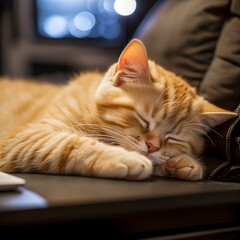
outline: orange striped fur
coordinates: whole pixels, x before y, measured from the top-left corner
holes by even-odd
[[[1,79],[0,84],[0,170],[6,172],[34,172],[56,174],[74,174],[88,176],[128,179],[143,179],[148,177],[153,173],[157,175],[176,177],[184,179],[195,180],[201,179],[203,175],[203,166],[197,159],[203,148],[203,137],[210,122],[204,109],[210,106],[213,113],[215,108],[196,94],[195,90],[179,77],[147,59],[147,55],[144,45],[138,40],[133,40],[122,53],[117,64],[113,64],[105,74],[94,72],[84,73],[72,80],[67,85],[59,86],[16,80]],[[233,114],[225,112],[225,116]]]

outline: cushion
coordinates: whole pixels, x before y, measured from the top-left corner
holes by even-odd
[[[167,69],[181,76],[198,88],[199,93],[207,99],[221,107],[232,110],[237,106],[240,101],[239,82],[239,62],[240,36],[239,32],[240,28],[236,29],[239,19],[238,12],[239,0],[232,1],[230,0],[180,0],[169,0],[161,4],[157,4],[150,13],[143,21],[137,30],[134,37],[138,37],[144,42],[148,50],[149,58],[154,60]]]
[[[205,75],[201,84],[199,93],[209,100],[217,105],[230,110],[234,110],[240,102],[240,20],[239,16],[233,16],[225,23],[218,40],[213,59]],[[239,4],[236,10],[240,10],[240,4]],[[234,12],[234,9],[231,10]]]

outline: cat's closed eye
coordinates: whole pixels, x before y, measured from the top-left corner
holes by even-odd
[[[143,128],[148,129],[149,129],[149,125],[150,125],[149,121],[145,119],[142,115],[136,112],[136,115],[139,122],[143,127]]]
[[[184,139],[181,138],[181,137],[170,134],[166,134],[165,139],[165,141],[169,142],[168,143],[183,144],[185,143]]]

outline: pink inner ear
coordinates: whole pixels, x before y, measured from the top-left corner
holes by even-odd
[[[147,70],[148,64],[148,59],[146,50],[142,42],[141,42],[137,40],[132,40],[125,49],[122,53],[119,59],[119,64],[121,68],[124,68],[129,66],[130,65],[135,65],[136,67],[140,67],[145,69],[146,70]]]
[[[143,43],[138,40],[132,40],[127,46],[122,53],[119,58],[118,63],[116,66],[114,74],[115,76],[120,70],[121,74],[121,83],[126,82],[128,78],[129,77],[132,81],[135,76],[135,80],[142,79],[142,80],[149,74],[147,53]],[[114,85],[122,85],[118,83],[117,83]],[[123,79],[124,77],[124,81],[122,81]]]
[[[117,65],[116,66],[114,74],[115,74],[119,71],[124,69],[130,72],[134,72],[135,70],[131,67],[130,66],[130,62],[129,64],[128,59],[130,60],[130,58],[127,58],[123,55],[122,57],[122,54]]]

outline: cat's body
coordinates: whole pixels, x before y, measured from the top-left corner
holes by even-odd
[[[210,106],[212,112],[219,110],[197,95],[194,90],[185,81],[148,60],[145,49],[141,42],[133,40],[124,51],[120,57],[118,64],[113,64],[105,75],[96,72],[86,73],[77,77],[66,86],[58,86],[19,81],[0,80],[0,171],[11,172],[37,172],[57,174],[76,174],[90,176],[130,179],[143,179],[149,177],[153,172],[153,165],[157,166],[154,171],[155,175],[177,177],[182,179],[197,180],[203,177],[203,167],[197,159],[203,148],[203,136],[212,119],[205,113]],[[225,116],[233,114],[223,111]]]
[[[33,81],[11,80],[3,77],[0,81],[0,131],[0,142],[12,131],[20,127],[21,127],[35,119],[45,110],[48,105],[59,92],[63,88],[56,85],[46,84],[40,84]]]

